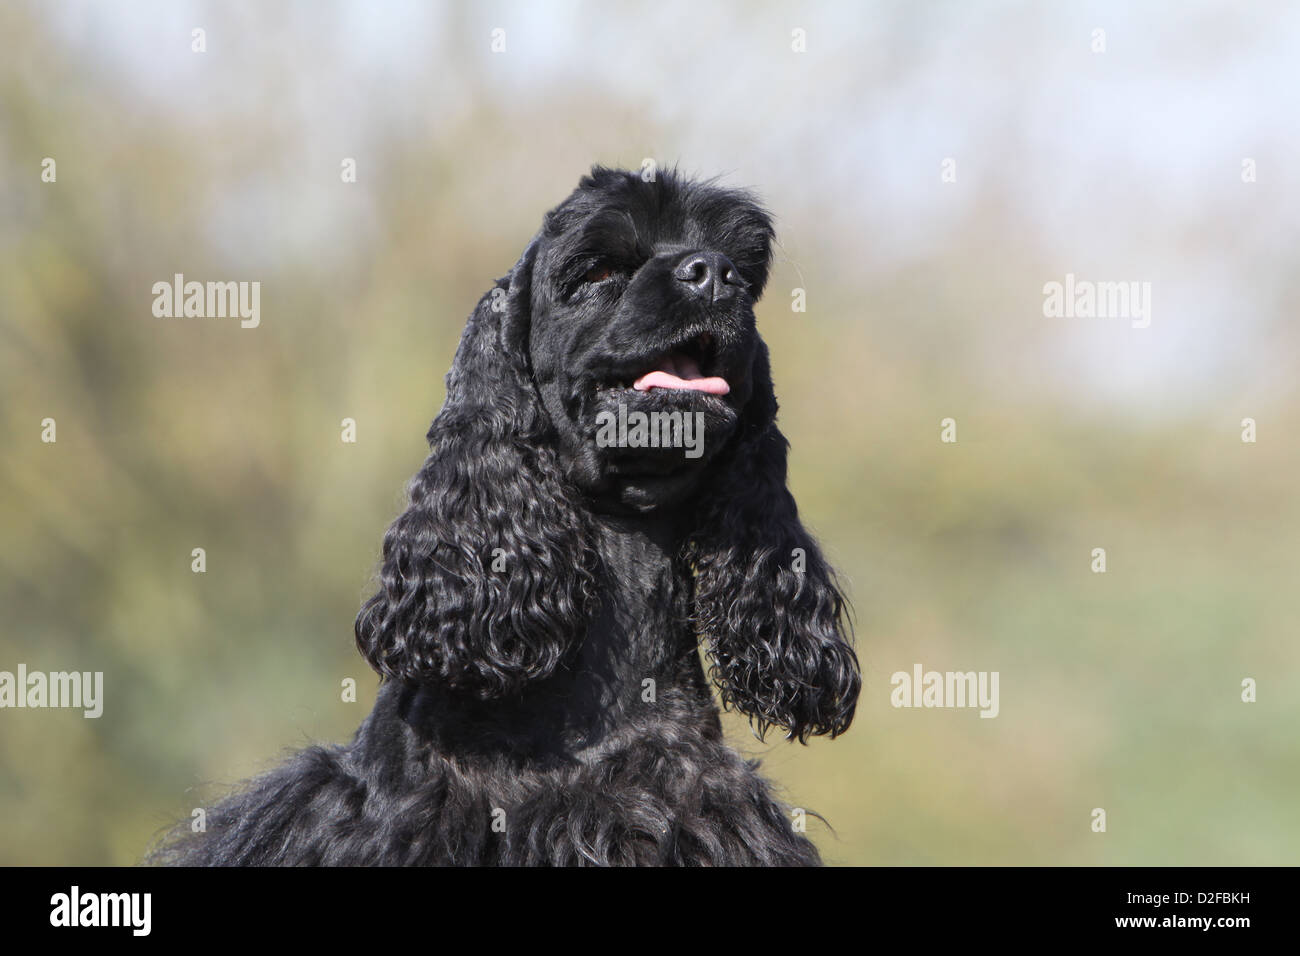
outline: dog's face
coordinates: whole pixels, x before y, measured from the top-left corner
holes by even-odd
[[[753,307],[767,279],[772,233],[769,217],[747,194],[665,173],[646,183],[638,174],[597,168],[549,216],[514,268],[481,298],[467,325],[448,379],[447,401],[428,432],[432,452],[410,486],[411,503],[385,535],[382,587],[364,606],[355,624],[358,647],[384,675],[433,683],[488,699],[518,694],[527,683],[553,675],[583,641],[603,602],[602,576],[608,573],[592,512],[648,512],[680,540],[679,556],[694,576],[692,623],[706,640],[723,701],[749,714],[759,730],[780,725],[798,739],[842,732],[852,719],[861,678],[843,627],[844,601],[828,563],[802,524],[786,482],[788,443],[776,425],[777,406],[766,347],[756,333]],[[637,436],[637,416],[661,417]]]
[[[570,481],[601,504],[644,512],[680,502],[697,488],[708,464],[729,441],[753,392],[758,339],[753,308],[767,278],[773,228],[766,213],[743,193],[665,176],[648,182],[632,172],[598,170],[546,218],[531,260],[528,349],[535,383],[556,431]]]

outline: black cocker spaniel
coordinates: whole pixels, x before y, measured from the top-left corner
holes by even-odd
[[[767,279],[773,232],[769,217],[748,194],[662,171],[655,177],[596,167],[545,221],[513,269],[477,304],[448,377],[447,401],[427,434],[432,452],[410,486],[410,504],[385,535],[380,590],[363,606],[355,625],[357,646],[383,679],[376,705],[348,747],[310,747],[209,811],[206,832],[169,838],[153,858],[159,862],[224,865],[407,864],[816,864],[819,854],[750,763],[728,748],[697,645],[704,640],[723,705],[746,713],[760,734],[775,724],[795,739],[844,732],[852,719],[861,681],[833,572],[800,522],[786,483],[787,442],[775,425],[777,404],[753,309]]]

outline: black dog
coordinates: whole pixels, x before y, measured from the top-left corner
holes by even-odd
[[[856,658],[843,630],[843,599],[786,486],[787,441],[778,430],[767,350],[757,334],[753,309],[768,276],[772,227],[769,217],[747,194],[661,172],[656,181],[598,166],[546,220],[514,269],[476,306],[448,379],[447,401],[428,433],[432,453],[410,486],[410,505],[386,533],[380,588],[355,621],[357,646],[384,679],[374,710],[346,748],[310,748],[211,810],[207,832],[169,840],[154,859],[191,864],[812,864],[820,858],[751,764],[727,747],[697,646],[705,639],[723,704],[746,713],[760,734],[775,724],[799,740],[848,728],[860,686]]]

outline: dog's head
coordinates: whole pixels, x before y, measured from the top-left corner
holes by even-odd
[[[756,330],[753,307],[767,280],[773,230],[768,215],[746,194],[662,172],[650,182],[636,174],[596,167],[567,200],[550,212],[514,269],[483,297],[470,319],[448,379],[447,401],[428,434],[433,452],[410,486],[411,504],[385,536],[381,591],[364,606],[355,626],[359,648],[382,675],[429,681],[489,698],[517,693],[525,682],[551,675],[581,640],[598,605],[599,560],[589,526],[595,512],[657,513],[670,509],[690,529],[683,547],[696,572],[696,625],[709,648],[724,703],[747,712],[760,731],[777,724],[798,738],[847,729],[860,687],[856,660],[843,632],[844,603],[829,567],[801,524],[786,485],[786,441],[778,430],[767,351]]]
[[[534,380],[557,434],[570,480],[600,506],[644,512],[679,504],[698,487],[709,463],[732,437],[753,393],[759,342],[753,310],[767,277],[772,231],[769,216],[746,194],[663,175],[649,182],[636,175],[597,168],[564,203],[552,211],[521,264],[531,281],[528,346]]]

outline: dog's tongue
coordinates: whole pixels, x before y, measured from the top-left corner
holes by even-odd
[[[660,368],[643,375],[633,383],[633,389],[641,391],[648,391],[654,388],[693,390],[715,395],[727,395],[730,389],[729,384],[721,377],[704,377],[694,359],[684,354],[673,353],[666,357]]]

